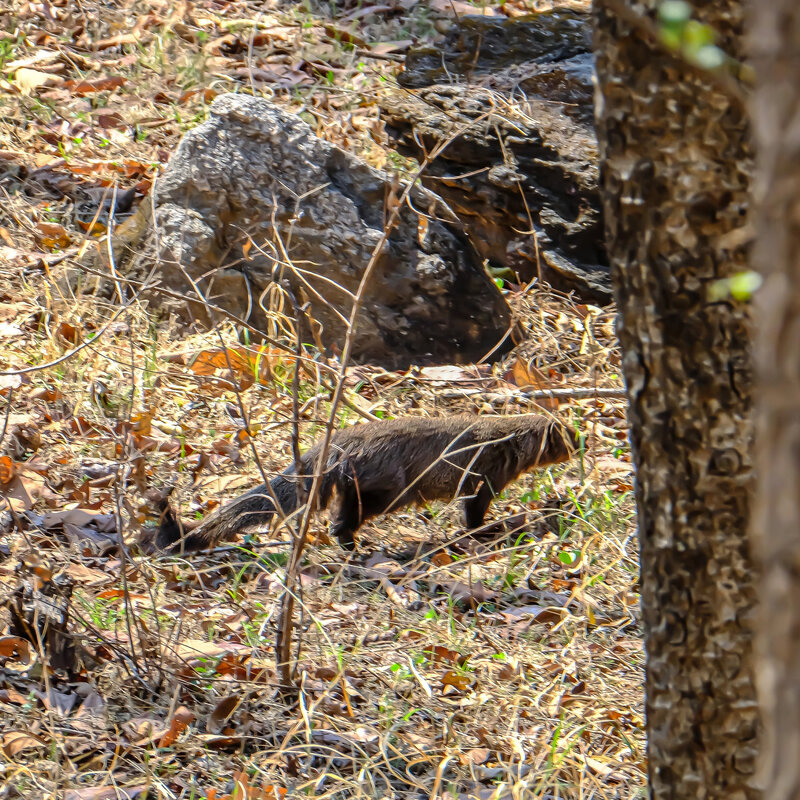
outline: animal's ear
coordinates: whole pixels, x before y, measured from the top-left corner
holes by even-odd
[[[170,505],[169,499],[175,488],[174,484],[161,489],[151,488],[146,491],[144,495],[151,512],[158,515],[158,525],[155,529],[151,528],[143,530],[137,539],[137,544],[144,554],[151,554],[156,552],[160,549],[167,548],[182,536]]]
[[[564,429],[569,443],[573,451],[574,452],[580,449],[581,445],[581,435],[574,427],[564,426]]]
[[[557,421],[552,421],[548,427],[547,438],[547,452],[553,462],[558,462],[567,460],[577,453],[580,447],[580,436],[574,429]]]
[[[175,515],[169,503],[167,503],[161,513],[160,522],[158,530],[155,539],[155,544],[158,549],[168,549],[183,538],[184,534],[184,530],[180,521]]]

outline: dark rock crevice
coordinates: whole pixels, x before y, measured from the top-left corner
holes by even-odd
[[[592,57],[590,50],[590,24],[586,14],[562,10],[507,21],[488,17],[463,17],[451,28],[440,47],[411,50],[400,82],[409,89],[394,92],[380,101],[388,131],[399,151],[421,160],[436,147],[448,141],[441,155],[422,173],[423,184],[440,195],[457,214],[478,252],[496,266],[507,267],[527,281],[539,274],[559,289],[572,290],[585,299],[597,302],[610,301],[611,290],[598,185],[598,155],[593,123]]]

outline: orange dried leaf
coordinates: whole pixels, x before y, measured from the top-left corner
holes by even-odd
[[[221,675],[227,675],[240,678],[247,674],[248,670],[245,664],[250,658],[250,653],[237,654],[233,653],[226,653],[220,660],[217,666],[217,672]]]
[[[217,348],[200,351],[188,360],[187,365],[197,375],[210,376],[233,370],[241,381],[247,380],[250,386],[257,375],[260,383],[267,379],[272,369],[279,365],[289,366],[296,360],[279,350],[268,346],[252,347],[241,347]]]
[[[442,688],[450,687],[456,691],[462,693],[473,690],[477,682],[474,677],[463,673],[459,673],[453,670],[448,670],[441,678]]]
[[[0,237],[8,246],[12,248],[16,248],[15,242],[11,236],[10,232],[4,227],[0,226]]]
[[[132,429],[135,432],[142,435],[147,436],[151,435],[152,431],[152,421],[155,415],[155,407],[147,411],[135,414],[131,417]]]
[[[444,663],[455,664],[462,664],[462,659],[457,652],[440,645],[434,645],[425,649],[423,653],[432,660],[433,664],[440,664]]]
[[[105,233],[107,229],[106,224],[100,220],[93,220],[85,221],[81,219],[76,219],[77,223],[80,228],[86,232],[93,235],[101,235]]]
[[[547,376],[535,366],[518,358],[513,365],[511,373],[515,384],[519,387],[528,387],[538,389],[544,389],[549,388],[550,382]]]
[[[237,445],[242,446],[248,443],[251,437],[247,430],[243,428],[235,433],[231,441],[236,443]]]
[[[85,163],[71,162],[65,166],[74,174],[83,176],[94,175],[100,172],[108,166],[105,162],[95,162]]]
[[[8,456],[0,456],[0,485],[5,486],[11,483],[18,474],[16,463]]]
[[[79,344],[82,340],[82,335],[80,329],[71,323],[63,322],[58,326],[56,334],[70,344],[75,345]]]
[[[98,599],[119,599],[125,597],[125,591],[121,589],[112,589],[101,592],[97,596]],[[149,596],[144,594],[129,593],[128,595],[131,600],[145,600],[149,599]]]
[[[92,80],[69,80],[64,82],[63,86],[71,91],[74,95],[81,96],[98,92],[114,90],[121,87],[126,83],[126,79],[121,76],[111,76]]]
[[[24,663],[28,663],[30,659],[30,645],[28,641],[20,637],[14,636],[2,636],[0,639],[0,658],[11,659]]]
[[[69,235],[63,225],[57,223],[41,221],[37,225],[37,236],[38,240],[43,247],[50,249],[60,248],[62,249],[69,246],[71,242]]]
[[[260,787],[252,784],[245,771],[241,771],[234,774],[235,787],[232,793],[219,798],[219,800],[280,800],[287,795],[287,789],[283,787],[268,784]]]
[[[151,165],[146,163],[130,159],[125,159],[123,162],[124,172],[125,176],[130,178],[139,177],[146,174],[147,172],[151,171]]]
[[[160,747],[170,747],[181,733],[194,721],[195,715],[185,707],[181,706],[175,712],[171,720],[169,729],[161,738],[158,745]]]

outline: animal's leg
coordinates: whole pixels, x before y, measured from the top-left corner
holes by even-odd
[[[469,529],[474,529],[480,527],[483,523],[484,517],[494,495],[485,480],[480,486],[474,495],[464,500],[464,510],[466,526]]]
[[[355,548],[354,533],[361,524],[362,520],[361,504],[357,493],[354,487],[345,489],[340,488],[336,503],[336,508],[331,521],[331,532],[337,539],[342,548],[351,551]]]

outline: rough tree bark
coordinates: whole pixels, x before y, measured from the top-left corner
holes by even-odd
[[[755,342],[758,482],[752,530],[754,549],[761,563],[759,593],[761,606],[757,642],[757,672],[763,724],[762,770],[766,785],[765,796],[777,800],[800,797],[800,599],[800,8],[796,0],[763,0],[751,3],[749,22],[750,50],[758,78],[752,106],[758,156],[754,206],[757,210],[754,264],[766,280],[756,296],[754,336]]]
[[[759,798],[754,779],[757,721],[752,674],[751,622],[754,591],[748,548],[749,497],[753,476],[751,457],[751,377],[748,306],[729,299],[714,302],[708,291],[718,280],[747,269],[747,210],[751,168],[747,118],[743,105],[716,80],[663,49],[655,35],[658,0],[595,0],[595,49],[598,84],[597,124],[601,150],[607,242],[619,312],[618,331],[624,357],[632,444],[636,467],[641,559],[641,598],[647,650],[646,697],[650,791],[653,798]],[[739,0],[694,1],[694,17],[716,29],[721,47],[734,58],[742,55],[742,9]]]

